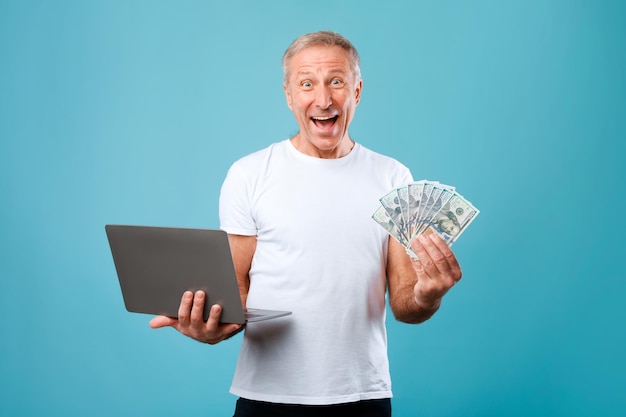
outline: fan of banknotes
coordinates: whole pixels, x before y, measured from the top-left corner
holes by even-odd
[[[411,242],[421,234],[437,232],[450,247],[479,214],[478,209],[456,191],[454,187],[434,181],[421,180],[393,190],[380,199],[381,205],[371,217],[377,222],[395,239],[404,246],[410,256],[417,259],[417,255],[411,250]]]

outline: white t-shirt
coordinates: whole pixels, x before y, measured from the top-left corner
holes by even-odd
[[[293,311],[292,316],[247,324],[231,389],[235,395],[254,400],[281,403],[321,405],[391,397],[385,322],[386,267],[388,234],[371,217],[379,204],[379,198],[393,189],[413,181],[409,169],[396,161],[356,144],[349,154],[340,159],[320,159],[301,154],[287,139],[243,158],[233,164],[222,187],[220,198],[220,225],[228,234],[257,235],[257,244],[250,271],[250,288],[246,306],[251,307]]]

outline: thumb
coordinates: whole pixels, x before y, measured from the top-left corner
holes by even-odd
[[[178,320],[170,317],[164,316],[156,316],[150,320],[149,324],[151,328],[155,329],[170,326],[174,326],[178,321]]]

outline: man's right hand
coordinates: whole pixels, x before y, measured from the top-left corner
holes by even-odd
[[[178,319],[165,316],[156,316],[150,322],[150,327],[155,329],[165,327],[172,327],[181,333],[200,342],[211,344],[215,344],[231,337],[243,329],[244,325],[238,324],[220,323],[219,321],[222,311],[221,305],[216,304],[212,306],[208,320],[204,323],[203,316],[204,305],[206,294],[202,291],[197,291],[195,294],[190,291],[186,291],[183,295],[178,313]]]

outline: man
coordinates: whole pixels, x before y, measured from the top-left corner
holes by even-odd
[[[379,198],[391,189],[413,181],[409,170],[397,161],[366,149],[350,138],[348,129],[361,98],[362,85],[359,57],[353,45],[339,34],[324,31],[304,35],[294,41],[283,56],[284,88],[287,102],[300,128],[295,136],[240,159],[229,170],[220,194],[220,224],[228,234],[244,306],[291,310],[291,316],[246,325],[231,392],[239,396],[235,416],[282,415],[297,416],[312,415],[389,416],[391,392],[385,325],[386,289],[395,318],[408,323],[420,323],[432,316],[439,307],[442,297],[462,276],[456,257],[436,234],[416,239],[411,247],[421,260],[411,260],[403,247],[371,219]],[[172,326],[182,333],[199,341],[214,344],[226,339],[242,329],[241,325],[219,323],[221,309],[219,305],[212,306],[208,322],[201,321],[205,294],[188,292],[183,295],[177,320],[159,316],[150,321],[153,328]]]

